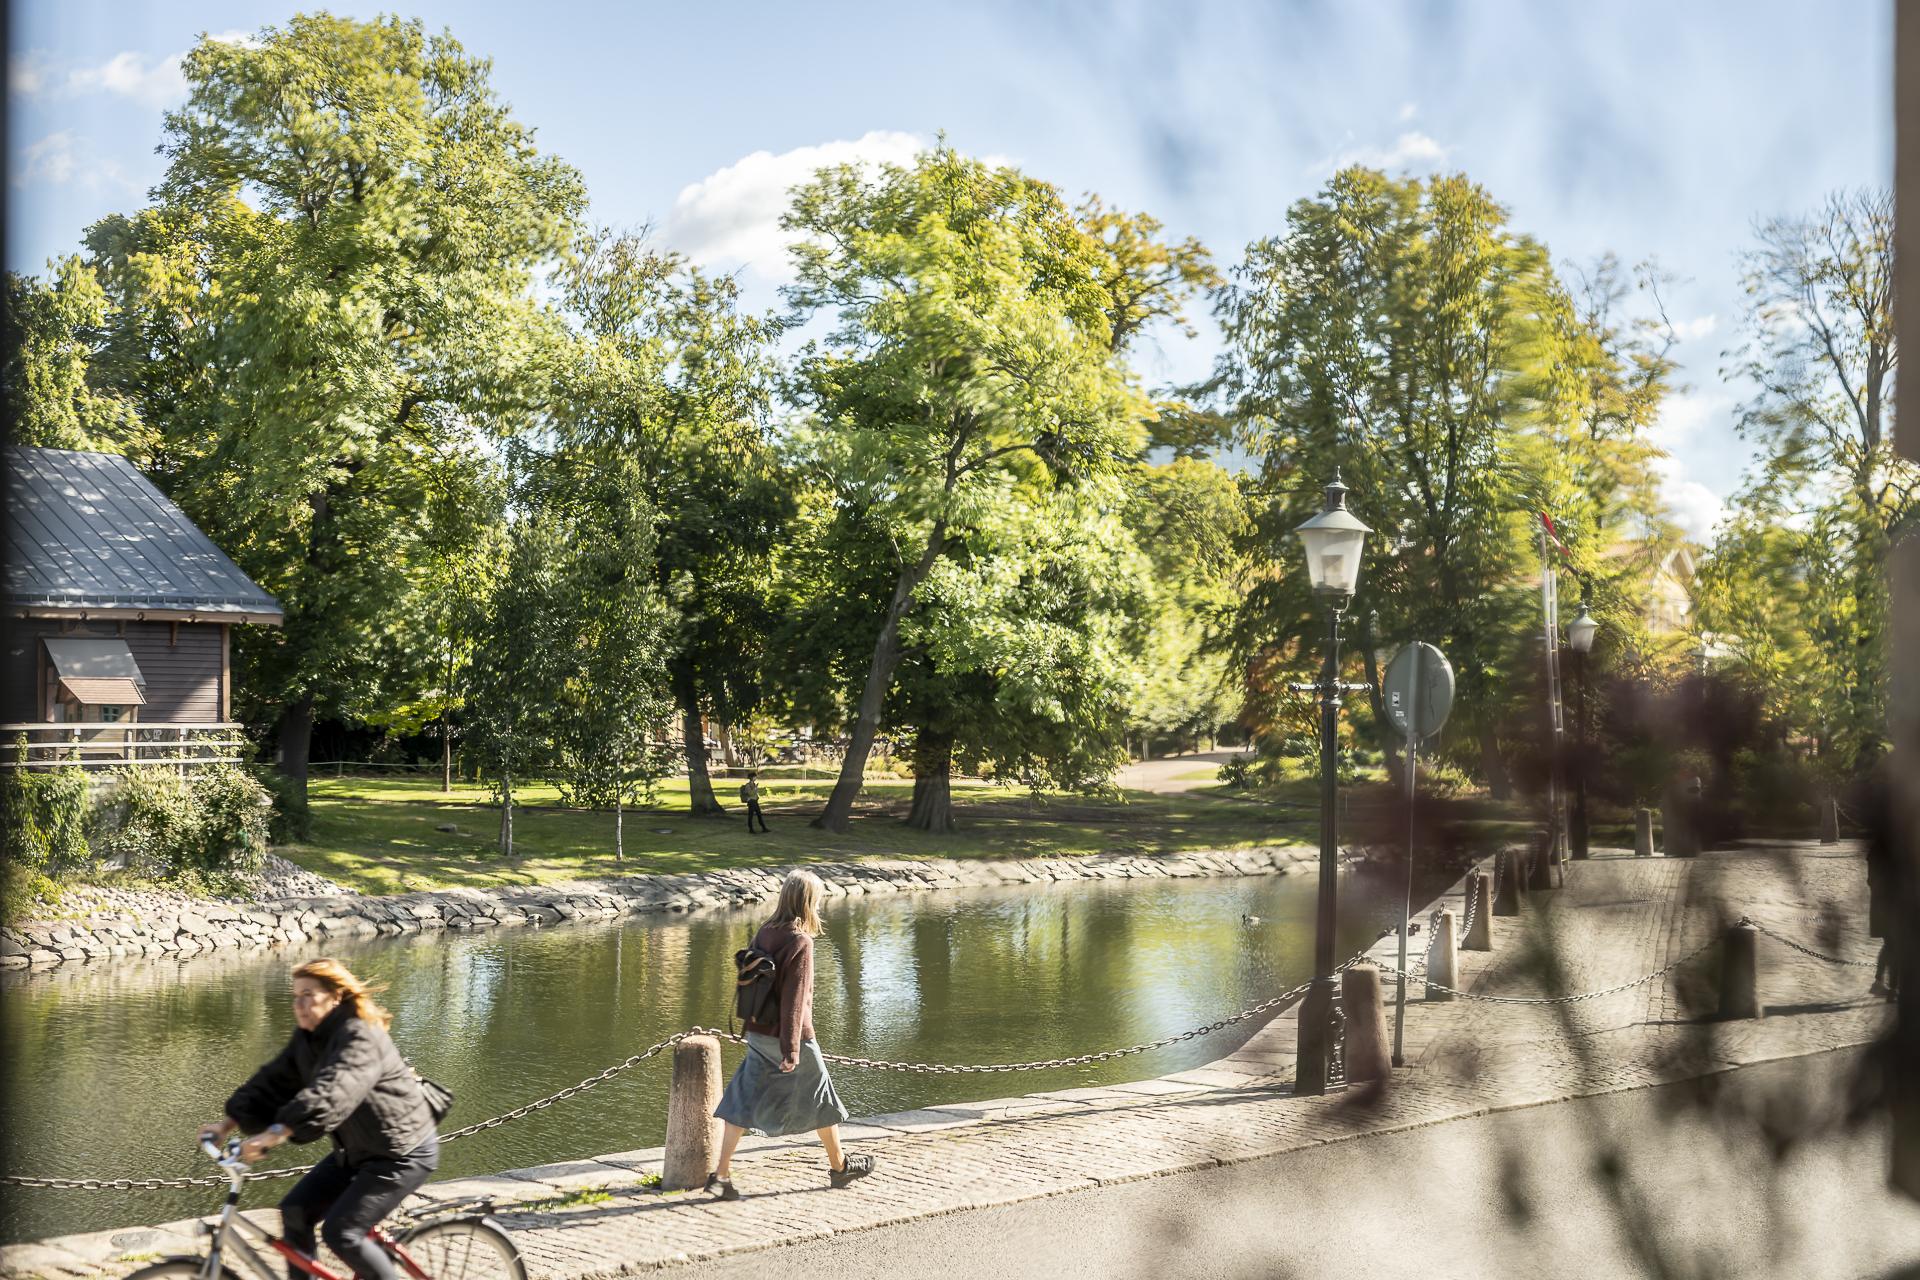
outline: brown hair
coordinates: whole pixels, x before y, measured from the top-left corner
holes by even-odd
[[[822,928],[818,913],[825,886],[818,876],[804,869],[791,872],[782,885],[775,912],[767,923],[773,924],[790,923],[796,930],[809,936],[817,936]]]
[[[336,959],[320,958],[300,964],[292,970],[293,979],[306,978],[321,984],[349,1007],[351,1015],[385,1030],[390,1024],[392,1015],[374,1000],[374,996],[385,989],[384,984],[366,984]]]

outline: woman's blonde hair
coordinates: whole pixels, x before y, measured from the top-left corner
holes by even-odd
[[[819,909],[824,892],[824,884],[816,874],[806,870],[796,870],[788,875],[782,886],[775,911],[768,923],[776,924],[789,923],[798,931],[809,936],[817,936],[821,929]]]
[[[351,1016],[385,1029],[391,1022],[391,1014],[374,1000],[374,996],[385,989],[385,985],[364,983],[340,962],[331,958],[320,958],[300,964],[292,970],[293,979],[307,978],[324,986],[350,1009]]]

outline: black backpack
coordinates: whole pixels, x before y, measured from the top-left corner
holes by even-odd
[[[750,945],[735,952],[736,984],[734,1011],[740,1019],[764,1025],[777,1025],[780,1015],[780,996],[776,963],[771,955]]]

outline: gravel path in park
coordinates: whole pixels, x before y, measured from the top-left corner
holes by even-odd
[[[639,1151],[431,1186],[434,1195],[497,1194],[535,1280],[579,1280],[734,1254],[965,1210],[998,1206],[1261,1159],[1284,1177],[1288,1152],[1518,1108],[1708,1077],[1739,1066],[1865,1044],[1890,1025],[1891,1005],[1866,997],[1874,951],[1865,935],[1865,876],[1858,846],[1778,845],[1679,859],[1638,859],[1609,850],[1568,868],[1564,888],[1528,897],[1519,916],[1494,918],[1492,951],[1460,953],[1458,988],[1472,995],[1544,999],[1621,988],[1598,998],[1535,1004],[1427,1000],[1415,985],[1407,1008],[1406,1061],[1385,1088],[1308,1099],[1291,1096],[1295,1011],[1283,1011],[1240,1048],[1204,1068],[1124,1085],[1020,1096],[866,1118],[848,1129],[852,1149],[875,1153],[880,1171],[849,1189],[830,1192],[817,1145],[783,1140],[750,1141],[734,1169],[744,1199],[724,1205],[648,1187],[661,1152]],[[125,1274],[141,1258],[190,1248],[186,1223],[0,1249],[0,1272],[51,1278]],[[1722,930],[1742,915],[1847,964],[1816,959],[1763,934],[1759,941],[1759,991],[1769,1015],[1759,1020],[1713,1021]],[[1397,1195],[1392,1166],[1353,1194]],[[1006,1092],[1018,1075],[983,1078],[981,1093]],[[1839,1081],[1831,1099],[1800,1098],[1799,1108],[1838,1107]],[[1394,941],[1385,939],[1370,957],[1391,967]],[[668,1084],[664,1058],[640,1067]],[[1459,886],[1441,900],[1462,916]],[[1284,1230],[1312,1233],[1314,1223],[1293,1221]],[[1063,1223],[1071,1221],[1072,1198],[1059,1202]],[[591,1096],[561,1105],[595,1106]]]

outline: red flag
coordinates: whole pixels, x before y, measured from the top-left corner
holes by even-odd
[[[1570,552],[1559,536],[1556,528],[1551,518],[1544,510],[1539,513],[1545,528],[1553,542],[1564,558],[1570,558]]]

